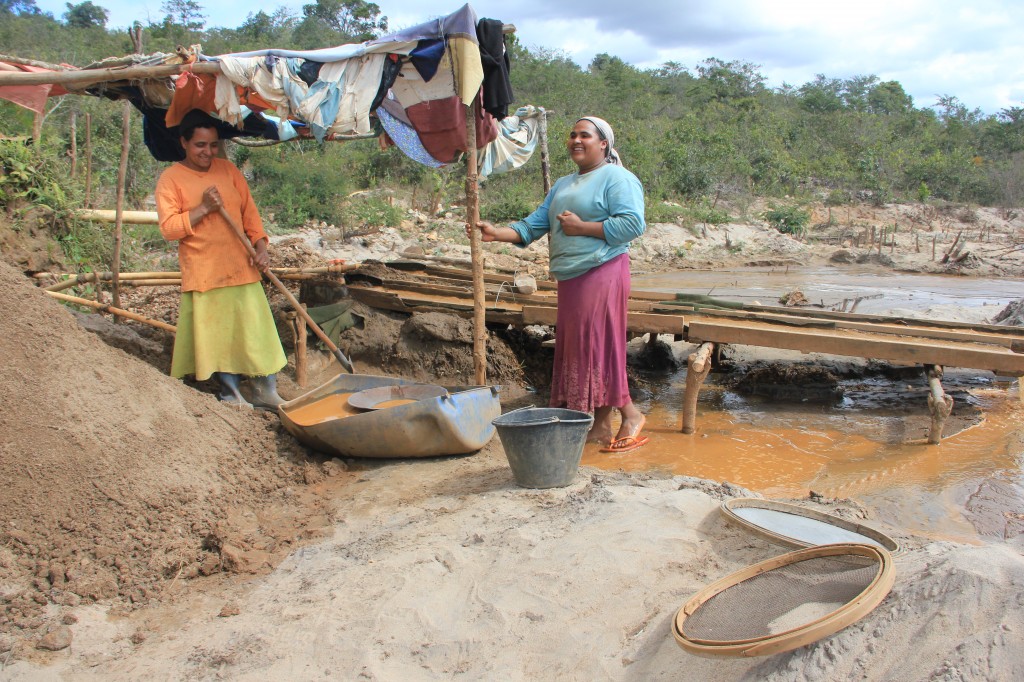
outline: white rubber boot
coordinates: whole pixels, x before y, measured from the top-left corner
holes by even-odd
[[[214,374],[221,386],[221,390],[218,395],[218,399],[223,402],[232,406],[252,408],[254,406],[244,399],[239,390],[242,375],[222,372],[218,372]]]
[[[267,376],[255,376],[249,377],[250,385],[252,389],[253,407],[274,410],[285,401],[278,395],[276,385],[276,374]]]

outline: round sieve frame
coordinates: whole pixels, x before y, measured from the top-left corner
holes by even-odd
[[[862,618],[879,605],[892,588],[895,578],[891,556],[887,550],[865,544],[844,543],[809,547],[766,560],[735,572],[709,585],[697,593],[678,610],[673,621],[673,635],[678,645],[690,653],[705,657],[753,657],[777,654],[799,648],[835,633]],[[684,634],[684,622],[704,604],[718,594],[749,579],[770,571],[811,559],[844,556],[864,557],[877,566],[875,577],[859,594],[828,614],[788,630],[771,635],[741,640],[712,640],[691,638]]]
[[[898,554],[903,550],[896,540],[882,532],[869,526],[847,520],[819,511],[798,505],[757,498],[733,498],[723,502],[719,509],[728,521],[753,532],[777,544],[798,549],[824,545],[816,545],[772,530],[743,518],[736,513],[737,508],[755,508],[789,514],[821,522],[868,538],[876,542],[891,554]],[[833,544],[863,544],[861,543],[829,543]]]

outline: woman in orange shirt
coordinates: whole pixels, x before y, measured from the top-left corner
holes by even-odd
[[[199,111],[191,111],[180,124],[180,139],[185,158],[162,172],[155,191],[161,233],[167,240],[177,240],[182,283],[182,296],[170,374],[178,379],[193,373],[199,381],[216,376],[222,387],[219,399],[239,405],[249,405],[238,391],[242,376],[250,376],[254,406],[273,408],[283,402],[276,392],[276,373],[286,365],[286,359],[261,281],[261,273],[269,269],[268,238],[243,174],[230,162],[217,156],[220,143],[214,119]],[[221,207],[241,226],[258,255],[253,263],[229,224],[220,213]]]

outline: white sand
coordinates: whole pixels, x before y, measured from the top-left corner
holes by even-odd
[[[178,603],[150,608],[123,619],[110,619],[102,605],[79,609],[73,647],[49,658],[49,665],[14,660],[1,674],[8,679],[147,679],[594,680],[839,680],[1022,679],[1024,670],[1019,634],[1024,631],[1024,557],[1006,546],[978,547],[932,544],[898,557],[896,589],[874,613],[830,638],[791,653],[751,660],[695,658],[676,646],[670,623],[681,603],[706,584],[744,566],[787,551],[726,524],[718,510],[722,488],[685,477],[658,479],[585,470],[569,488],[536,491],[516,488],[496,440],[475,457],[387,464],[336,490],[335,533],[331,539],[299,549],[271,574],[243,584],[227,583],[197,593],[193,582]],[[226,602],[238,605],[239,616],[218,617]],[[140,644],[130,643],[134,632],[145,636]]]

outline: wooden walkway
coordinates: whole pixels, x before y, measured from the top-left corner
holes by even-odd
[[[897,364],[921,366],[929,379],[933,432],[941,433],[941,425],[952,403],[939,384],[943,367],[969,368],[1011,377],[1024,377],[1024,328],[841,313],[817,309],[743,305],[742,309],[719,309],[700,304],[678,305],[674,294],[634,292],[629,302],[628,331],[631,336],[642,334],[669,334],[702,347],[690,357],[690,374],[701,379],[691,390],[689,377],[684,403],[683,432],[692,432],[697,393],[710,365],[709,357],[717,344],[738,344],[882,360]],[[472,317],[471,271],[404,261],[357,270],[347,275],[351,297],[373,307],[408,313],[439,310]],[[540,281],[537,292],[527,295],[515,291],[510,274],[486,273],[487,296],[486,321],[494,326],[556,325],[556,285]]]

